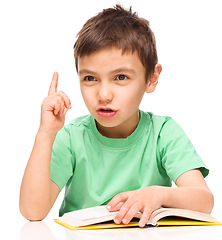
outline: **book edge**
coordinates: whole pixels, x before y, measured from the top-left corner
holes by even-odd
[[[156,215],[154,211],[154,216],[149,219],[151,220],[148,220],[147,224],[152,224],[159,223],[157,222],[165,217],[178,217],[185,218],[189,219],[186,221],[190,221],[195,220],[201,222],[212,222],[216,223],[219,222],[218,220],[213,217],[209,214],[194,211],[185,209],[169,208],[164,208],[156,210],[158,211]]]
[[[86,230],[103,229],[119,228],[134,227],[139,227],[138,223],[121,224],[114,224],[116,223],[110,224],[99,224],[83,226],[75,227],[69,224],[59,220],[60,219],[54,219],[55,222],[63,226],[64,227],[68,228],[70,230]]]

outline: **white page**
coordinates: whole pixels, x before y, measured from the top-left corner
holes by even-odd
[[[118,213],[116,212],[109,212],[106,208],[106,206],[98,206],[96,207],[88,208],[75,211],[68,213],[72,218],[83,220],[88,219],[98,218],[106,216],[114,215]]]

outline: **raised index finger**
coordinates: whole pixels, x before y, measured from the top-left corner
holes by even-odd
[[[56,92],[57,92],[58,78],[58,73],[56,72],[54,72],[54,75],[53,75],[49,90],[48,95],[48,96]]]

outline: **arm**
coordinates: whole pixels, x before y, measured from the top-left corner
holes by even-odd
[[[164,205],[166,207],[170,207],[186,209],[202,212],[210,214],[213,208],[214,202],[214,198],[203,177],[200,171],[196,169],[197,170],[192,170],[187,172],[183,174],[177,179],[176,183],[178,187],[179,188],[169,188],[166,194],[166,197]]]
[[[210,213],[213,207],[213,196],[208,187],[202,175],[199,170],[192,170],[183,174],[177,179],[176,183],[178,187],[177,188],[157,186],[153,186],[118,194],[108,203],[107,208],[110,211],[120,210],[115,219],[115,221],[118,225],[121,221],[125,224],[129,223],[135,214],[140,211],[144,214],[140,220],[139,224],[142,228],[145,225],[152,212],[162,206],[165,207],[180,208],[203,212]]]
[[[62,92],[57,92],[58,74],[54,73],[47,98],[44,99],[41,110],[41,120],[39,130],[36,136],[35,143],[26,168],[23,178],[20,191],[20,211],[23,216],[29,220],[34,221],[44,219],[53,205],[60,191],[59,187],[55,183],[51,181],[50,174],[50,167],[52,147],[57,133],[64,125],[66,111],[71,108],[69,98]]]

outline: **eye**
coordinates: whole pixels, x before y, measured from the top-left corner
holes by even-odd
[[[128,77],[124,75],[118,75],[116,78],[116,80],[121,80],[119,81],[124,80],[128,79]]]
[[[84,80],[89,81],[96,81],[96,79],[92,76],[86,76],[84,79]]]

